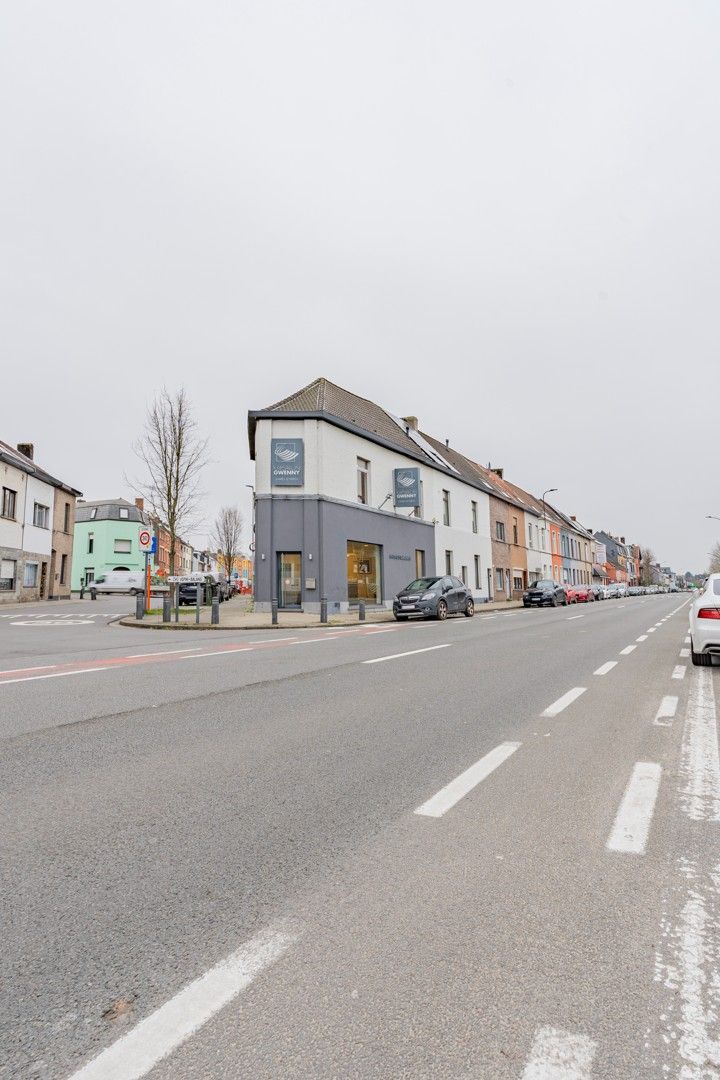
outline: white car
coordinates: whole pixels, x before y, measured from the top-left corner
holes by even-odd
[[[711,666],[713,655],[720,657],[720,572],[709,576],[702,591],[698,590],[692,603],[689,617],[691,644],[691,655],[692,663],[697,666]]]

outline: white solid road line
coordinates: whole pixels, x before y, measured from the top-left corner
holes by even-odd
[[[710,670],[702,668],[691,684],[683,735],[680,772],[685,784],[680,790],[680,799],[684,812],[692,819],[698,821],[720,821],[720,761],[713,680]]]
[[[584,617],[584,614],[580,614],[578,615],[572,616],[567,619],[567,621],[571,621]]]
[[[615,667],[619,663],[616,661],[609,661],[599,667],[594,673],[596,675],[601,676],[606,674]]]
[[[596,1053],[596,1043],[588,1037],[549,1027],[542,1027],[536,1032],[529,1059],[522,1075],[522,1080],[590,1080],[593,1061]]]
[[[197,651],[199,651],[202,647],[198,646],[181,649],[171,649],[160,652],[156,652],[140,654],[129,654],[125,659],[152,657]]]
[[[636,638],[636,642],[643,642],[647,639],[648,635],[647,634],[643,634]]]
[[[677,696],[668,695],[663,698],[653,723],[659,726],[671,726],[677,710],[679,700]]]
[[[362,661],[363,664],[374,664],[427,652],[451,647],[453,643],[445,643],[401,653],[376,658],[368,660]]]
[[[279,959],[298,939],[298,934],[282,928],[271,928],[260,932],[229,956],[185,988],[74,1074],[69,1080],[138,1080],[148,1074],[153,1067],[194,1034],[253,981],[261,972]]]
[[[413,812],[417,815],[438,818],[442,816],[516,751],[522,744],[518,742],[506,742],[498,746],[457,777]]]
[[[203,653],[197,655],[180,657],[181,659],[194,660],[200,659],[208,657],[231,655],[240,652],[254,651],[255,650],[247,646],[242,646],[240,647],[227,649]]]
[[[672,675],[672,679],[684,679],[686,673],[687,667],[684,665],[676,665],[673,670]]]
[[[557,715],[571,704],[585,692],[587,688],[583,687],[575,687],[557,700],[545,710],[541,715],[545,717],[553,717]]]
[[[634,767],[614,822],[612,830],[606,846],[609,851],[640,854],[644,854],[662,773],[661,765],[654,763],[638,762]]]
[[[87,669],[83,669],[61,672],[56,672],[48,674],[9,679],[0,679],[0,686],[8,684],[29,681],[33,681],[77,675],[88,674],[103,671],[110,670],[109,666],[102,666]]]
[[[636,648],[636,644],[631,644],[620,651],[620,655],[628,655],[632,653]]]

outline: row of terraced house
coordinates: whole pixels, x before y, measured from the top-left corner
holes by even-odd
[[[548,498],[551,492],[533,495],[505,477],[502,468],[484,466],[445,442],[423,431],[415,415],[401,417],[322,378],[266,408],[248,413],[249,454],[255,465],[255,597],[258,610],[267,610],[275,598],[280,608],[316,611],[324,598],[330,611],[345,611],[360,601],[390,607],[394,595],[416,577],[445,575],[461,577],[479,603],[520,598],[530,581],[541,578],[572,584],[614,580],[636,583],[639,570],[638,550],[606,533],[595,533]]]

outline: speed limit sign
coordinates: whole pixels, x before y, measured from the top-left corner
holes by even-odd
[[[139,535],[139,546],[141,551],[149,552],[152,547],[152,536],[149,530],[145,529],[141,529]]]

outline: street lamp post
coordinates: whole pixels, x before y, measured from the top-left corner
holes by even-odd
[[[547,524],[546,501],[546,494],[553,493],[559,490],[555,488],[551,488],[544,491],[542,497],[544,531],[547,536]],[[548,554],[550,554],[550,550],[548,548]]]

